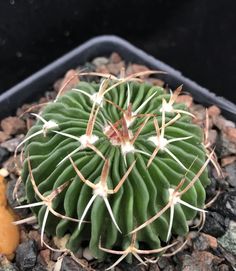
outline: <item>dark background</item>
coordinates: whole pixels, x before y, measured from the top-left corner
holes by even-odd
[[[224,96],[232,101],[236,102],[235,74],[236,70],[236,0],[184,0],[180,1],[174,0],[149,0],[141,1],[103,0],[84,0],[4,0],[0,2],[0,92],[5,90],[88,39],[101,34],[115,34],[120,36],[182,72],[183,74],[220,95]]]

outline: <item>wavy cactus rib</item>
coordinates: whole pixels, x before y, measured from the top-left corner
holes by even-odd
[[[107,252],[122,254],[121,260],[131,252],[136,258],[141,259],[138,252],[146,254],[162,251],[160,241],[167,241],[171,235],[185,235],[188,231],[188,224],[204,206],[205,196],[204,188],[209,182],[206,166],[206,155],[202,143],[203,137],[201,128],[192,123],[192,116],[183,104],[175,104],[176,98],[180,94],[181,88],[172,94],[166,94],[163,88],[132,80],[140,74],[122,80],[107,76],[101,84],[95,83],[80,82],[76,88],[57,98],[55,102],[47,105],[41,114],[36,116],[38,120],[28,133],[23,143],[25,152],[28,156],[24,163],[22,174],[22,179],[26,187],[28,207],[32,207],[40,225],[50,235],[62,237],[66,234],[70,236],[66,247],[75,253],[83,241],[88,241],[93,255],[101,260]],[[114,247],[120,248],[125,254],[113,252]],[[131,232],[135,233],[135,247],[130,245],[133,241]],[[138,249],[140,244],[149,250]],[[50,202],[44,203],[49,198]]]

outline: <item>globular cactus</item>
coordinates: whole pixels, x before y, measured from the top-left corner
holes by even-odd
[[[20,207],[31,207],[41,227],[42,239],[44,231],[49,235],[62,237],[69,233],[67,248],[76,253],[83,241],[88,241],[91,252],[97,259],[103,259],[106,252],[122,255],[116,264],[131,253],[142,262],[139,254],[159,253],[170,246],[161,248],[161,242],[168,242],[172,235],[185,235],[189,230],[188,221],[193,219],[199,210],[204,212],[205,188],[209,181],[206,167],[208,162],[202,142],[203,137],[201,128],[192,123],[192,115],[183,104],[176,103],[176,99],[181,90],[180,86],[174,93],[168,94],[163,88],[140,82],[139,73],[120,80],[111,76],[102,79],[100,83],[80,82],[76,88],[69,91],[45,107],[40,115],[34,114],[39,120],[29,131],[24,142],[25,161],[22,172],[22,179],[25,185],[28,204]]]

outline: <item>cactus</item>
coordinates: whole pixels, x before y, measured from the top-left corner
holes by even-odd
[[[21,145],[25,144],[24,150],[26,158],[24,162],[21,177],[25,185],[28,203],[18,208],[31,207],[41,227],[41,238],[43,243],[43,233],[53,236],[63,237],[68,234],[67,248],[76,253],[83,241],[89,241],[89,247],[95,258],[102,259],[109,253],[121,255],[115,265],[131,253],[140,261],[144,262],[139,255],[162,252],[171,246],[161,247],[161,242],[167,242],[176,235],[185,235],[189,230],[188,221],[193,219],[199,211],[204,212],[205,188],[209,183],[208,175],[206,167],[210,157],[206,160],[205,150],[202,144],[203,136],[201,128],[191,122],[194,116],[187,110],[186,105],[176,103],[176,99],[181,91],[182,85],[173,93],[168,94],[163,88],[140,82],[139,73],[119,80],[113,76],[104,76],[100,83],[89,83],[81,81],[75,88],[58,97],[55,101],[47,105],[40,114],[33,114],[38,120],[30,130]]]

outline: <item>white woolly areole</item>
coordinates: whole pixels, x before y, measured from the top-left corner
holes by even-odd
[[[123,155],[124,155],[131,152],[131,153],[135,152],[135,149],[133,145],[129,142],[125,142],[124,144],[121,144],[121,150]]]
[[[80,136],[79,140],[82,146],[86,146],[88,144],[92,144],[92,145],[99,139],[98,136],[94,135],[88,136],[86,134],[81,136]]]
[[[91,101],[97,104],[102,107],[103,103],[103,96],[102,96],[97,93],[93,93],[95,94],[91,95]]]
[[[93,192],[93,194],[97,195],[101,197],[107,197],[107,191],[104,186],[100,183],[99,182],[96,186],[96,187]]]
[[[48,121],[43,125],[43,129],[45,130],[54,129],[52,128],[57,128],[58,126],[58,125],[55,121],[51,120]]]
[[[152,136],[153,137],[149,137],[148,140],[152,142],[155,146],[160,148],[160,150],[163,150],[168,143],[168,140],[166,138],[162,137]]]
[[[172,202],[174,205],[178,203],[179,196],[178,198],[178,196],[174,196],[173,194],[175,190],[172,188],[170,188],[168,189],[169,193],[169,201],[173,201]]]
[[[171,104],[167,103],[164,105],[163,104],[160,110],[160,112],[164,112],[162,111],[167,112],[172,112],[173,110],[173,106]]]

